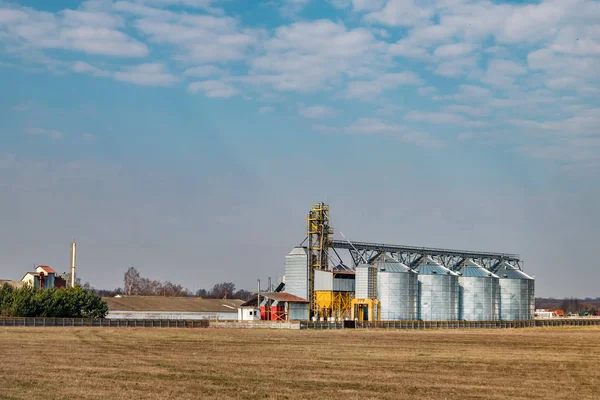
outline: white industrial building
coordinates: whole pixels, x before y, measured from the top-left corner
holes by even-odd
[[[206,299],[194,297],[173,297],[151,296],[121,296],[117,297],[108,297],[102,298],[107,302],[109,310],[106,318],[113,319],[164,319],[203,320],[207,319],[214,320],[238,320],[238,310],[243,302],[242,300],[232,299]]]

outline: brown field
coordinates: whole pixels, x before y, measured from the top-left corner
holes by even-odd
[[[272,330],[100,328],[0,328],[0,399],[64,399],[69,398],[100,399],[192,399],[205,398],[222,399],[237,398],[264,399],[315,398],[338,399],[407,399],[420,398],[445,399],[600,399],[600,327],[567,327],[500,330],[363,331],[294,331]]]

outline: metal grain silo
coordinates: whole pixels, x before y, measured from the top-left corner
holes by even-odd
[[[376,270],[373,265],[365,264],[361,264],[356,267],[355,276],[355,299],[371,299],[375,298],[376,294]]]
[[[380,302],[380,314],[381,320],[414,320],[417,316],[417,304],[418,286],[417,273],[405,265],[384,254],[376,259],[373,263],[377,271],[377,297]]]
[[[308,270],[308,255],[306,247],[295,247],[285,258],[285,292],[295,295],[304,299],[309,299]]]
[[[418,315],[419,319],[428,321],[433,320],[445,321],[458,319],[458,275],[435,261],[428,256],[426,256],[415,269],[418,273],[419,298],[418,305]]]
[[[473,261],[469,259],[461,263],[458,271],[459,297],[459,319],[469,321],[491,321],[499,319],[499,297],[500,293],[498,276],[492,273]]]
[[[500,297],[500,320],[529,320],[533,318],[535,306],[534,279],[514,266],[507,262],[502,262],[496,271],[496,275],[499,277]]]

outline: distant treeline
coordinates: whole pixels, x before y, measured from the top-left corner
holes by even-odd
[[[242,289],[237,290],[234,283],[230,282],[225,282],[216,284],[210,289],[200,289],[194,293],[180,285],[167,281],[162,282],[157,280],[153,280],[141,276],[138,270],[134,267],[130,267],[124,274],[124,283],[123,288],[117,288],[112,290],[94,289],[87,283],[83,285],[84,288],[92,290],[101,297],[114,297],[115,295],[142,296],[188,297],[195,296],[204,298],[221,299],[236,299],[247,300],[251,298],[253,293]]]
[[[26,285],[21,288],[15,288],[6,284],[0,287],[0,315],[15,317],[46,317],[69,318],[104,318],[108,312],[108,307],[105,301],[92,291],[84,289],[78,286],[71,288],[61,288],[39,289]]]
[[[536,298],[535,303],[537,309],[563,310],[566,313],[573,313],[582,315],[586,313],[593,315],[597,315],[600,308],[600,296],[594,299],[590,298],[579,299],[577,298],[566,298],[562,299],[546,298]]]

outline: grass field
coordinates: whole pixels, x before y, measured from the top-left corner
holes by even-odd
[[[358,331],[294,331],[272,330],[98,328],[0,328],[0,398],[17,399],[99,398],[104,399],[139,399],[258,398],[395,399],[429,398],[434,399],[600,399],[600,327],[567,327],[500,330]]]

